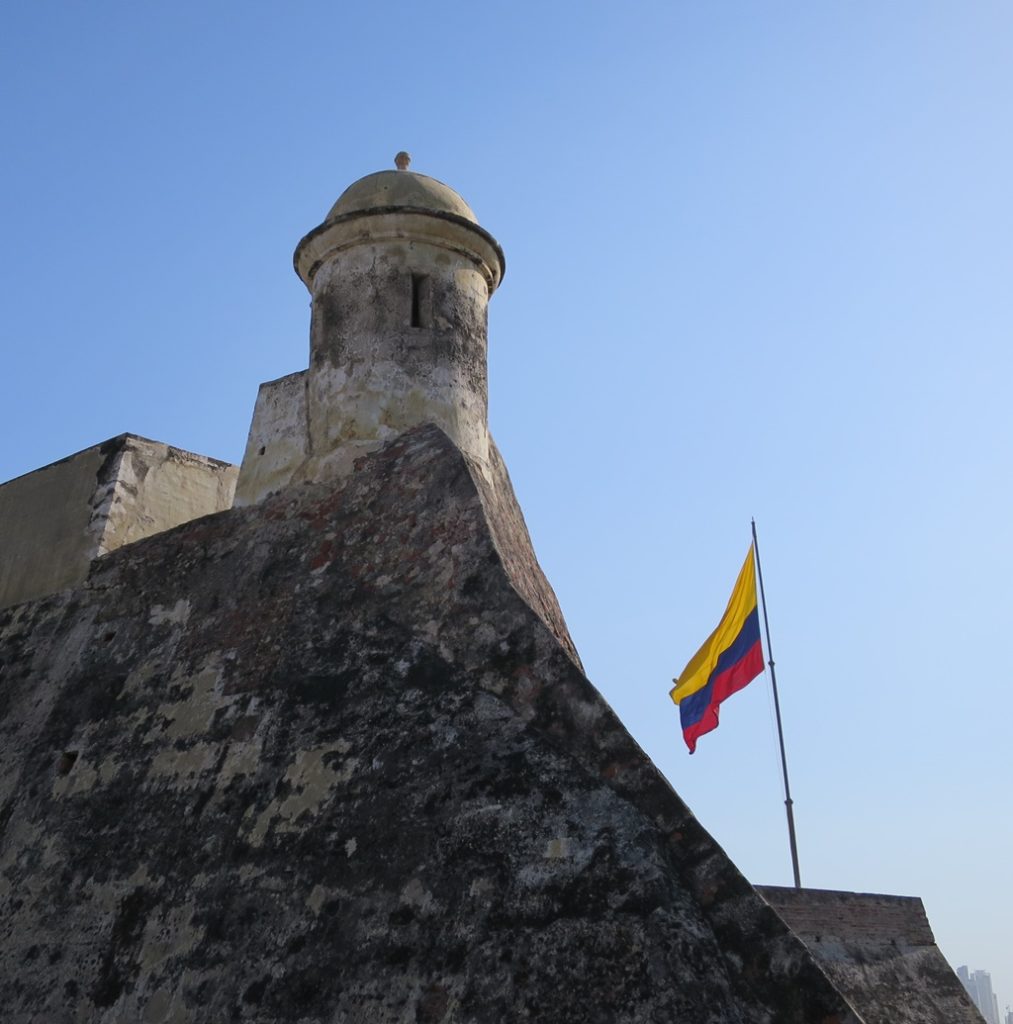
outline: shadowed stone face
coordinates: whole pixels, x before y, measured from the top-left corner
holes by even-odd
[[[651,765],[582,673],[552,594],[534,559],[504,473],[485,474],[433,427],[414,430],[359,462],[340,482],[295,487],[247,509],[234,509],[123,548],[98,561],[81,589],[0,613],[0,999],[4,1021],[285,1022],[500,1024],[505,1021],[839,1024],[858,1021],[803,947],[752,890]]]

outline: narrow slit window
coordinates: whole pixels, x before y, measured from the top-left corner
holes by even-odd
[[[428,304],[429,280],[426,275],[411,274],[411,305],[410,326],[418,328],[428,327]]]

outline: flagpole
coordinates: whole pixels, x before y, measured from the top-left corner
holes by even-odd
[[[760,592],[763,611],[766,642],[773,693],[785,792],[785,802],[795,889],[801,889],[799,865],[793,811],[793,803],[790,792],[787,766],[774,661],[771,647],[769,626],[755,520],[751,519],[753,543],[760,588]]]

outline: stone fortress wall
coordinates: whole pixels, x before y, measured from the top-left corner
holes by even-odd
[[[587,680],[551,586],[542,572],[487,421],[487,305],[505,270],[502,250],[449,186],[409,171],[406,153],[397,167],[356,181],[296,249],[296,270],[313,297],[308,368],[260,386],[242,469],[127,433],[0,486],[0,994],[6,1021],[327,1022],[498,1024],[503,1021],[836,1024],[969,1024],[980,1020],[937,947],[918,899],[751,886],[692,815]]]
[[[936,944],[922,901],[918,897],[762,886],[756,888],[820,962],[824,970],[866,1020],[911,1024],[982,1024],[982,1018]]]
[[[0,485],[0,609],[84,582],[93,559],[122,546],[231,506],[239,467],[131,434],[123,434]]]

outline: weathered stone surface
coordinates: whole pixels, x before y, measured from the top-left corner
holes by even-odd
[[[921,900],[915,897],[761,886],[758,891],[802,940],[868,1024],[985,1024],[957,977],[937,946]]]
[[[508,502],[439,430],[417,429],[362,460],[343,482],[293,487],[258,505],[205,518],[121,549],[95,562],[86,586],[0,613],[0,999],[6,1022],[282,1022],[767,1022],[831,1024],[858,1020],[806,949],[741,876],[648,760],[580,670],[562,624],[527,602],[549,601]]]
[[[0,608],[42,596],[84,581],[92,559],[126,544],[199,517],[230,508],[239,467],[134,435],[124,434],[0,485]]]

